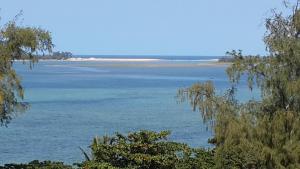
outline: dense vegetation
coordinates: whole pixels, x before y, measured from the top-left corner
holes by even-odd
[[[35,55],[35,59],[38,60],[65,60],[70,58],[74,55],[70,52],[64,52],[56,51],[58,52],[53,52],[48,54],[44,54],[44,53],[37,55]],[[31,60],[30,56],[26,55],[22,55],[20,58],[20,60]]]
[[[86,160],[83,162],[75,165],[78,167],[66,165],[60,162],[53,162],[47,161],[41,162],[37,161],[33,161],[27,164],[7,164],[4,166],[0,167],[0,169],[59,169],[66,168],[101,169],[176,169],[209,169],[214,167],[213,151],[196,148],[192,148],[185,144],[169,141],[166,139],[170,133],[169,131],[156,132],[148,131],[140,131],[138,132],[130,133],[126,136],[118,133],[113,137],[105,136],[101,138],[95,137],[90,147],[91,151],[91,155],[82,150]]]
[[[149,131],[141,131],[139,132],[131,133],[126,136],[121,134],[117,134],[113,137],[109,137],[105,136],[101,138],[95,138],[91,146],[92,156],[90,157],[86,154],[87,161],[82,164],[83,168],[93,168],[97,169],[104,168],[117,168],[140,169],[173,169],[180,168],[178,169],[208,168],[212,168],[214,165],[212,152],[201,149],[194,149],[185,144],[167,141],[167,137],[170,133],[167,131],[163,131],[158,133]]]
[[[232,65],[227,69],[227,73],[232,86],[225,95],[217,95],[212,82],[198,83],[187,89],[183,89],[178,93],[182,100],[189,100],[194,109],[201,111],[205,122],[212,122],[215,135],[211,142],[215,144],[215,160],[217,168],[265,168],[269,169],[280,168],[300,168],[300,12],[297,4],[293,9],[293,13],[287,17],[280,13],[274,13],[273,17],[266,20],[267,33],[264,39],[269,55],[264,57],[260,56],[244,56],[241,51],[234,51],[229,53],[234,59]],[[238,102],[235,97],[236,89],[240,79],[244,74],[248,79],[248,86],[251,91],[255,85],[261,90],[261,101],[253,100],[244,103]]]
[[[38,59],[43,60],[47,60],[51,59],[56,60],[65,60],[70,58],[74,55],[70,52],[63,52],[57,51],[59,52],[54,52],[51,54],[46,55],[42,55],[38,56]]]

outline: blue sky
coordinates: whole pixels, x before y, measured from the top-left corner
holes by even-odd
[[[224,55],[226,51],[233,49],[240,49],[249,54],[265,54],[265,47],[262,40],[265,31],[264,24],[264,19],[270,15],[270,8],[282,9],[282,0],[179,0],[53,0],[49,1],[35,0],[1,0],[1,7],[0,16],[2,17],[1,24],[12,18],[21,10],[23,10],[23,20],[21,24],[25,26],[37,26],[49,30],[52,34],[55,46],[55,50],[66,51],[70,51],[75,54],[128,55],[193,55],[216,56]]]

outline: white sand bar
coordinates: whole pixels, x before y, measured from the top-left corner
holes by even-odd
[[[66,59],[66,61],[93,61],[110,62],[146,62],[159,61],[162,59],[154,59],[138,58],[68,58],[70,59]]]

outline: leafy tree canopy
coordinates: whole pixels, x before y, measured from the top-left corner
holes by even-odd
[[[264,56],[243,55],[241,51],[234,51],[227,53],[234,58],[232,64],[228,67],[227,71],[232,87],[225,94],[221,95],[216,94],[214,86],[212,82],[198,83],[189,88],[180,90],[178,95],[182,101],[189,100],[193,108],[201,112],[205,122],[212,122],[215,135],[210,141],[216,145],[216,149],[215,160],[217,168],[265,168],[269,169],[278,168],[300,168],[300,11],[298,7],[299,0],[296,5],[291,7],[293,12],[286,17],[282,13],[274,12],[272,17],[268,18],[265,23],[267,31],[264,40],[267,47],[268,55]],[[238,102],[235,96],[237,86],[242,76],[246,76],[249,88],[251,91],[255,85],[261,90],[261,101],[251,100],[245,103]]]
[[[20,78],[15,71],[13,67],[14,60],[21,59],[24,57],[29,58],[30,64],[30,68],[33,63],[37,61],[36,57],[39,53],[50,52],[53,46],[51,37],[49,32],[39,28],[26,27],[18,26],[16,22],[17,16],[16,19],[9,22],[0,28],[0,125],[7,125],[10,121],[17,113],[25,110],[28,106],[26,103],[20,102],[24,97],[23,89],[21,83]]]
[[[85,152],[86,160],[82,165],[83,168],[100,169],[104,168],[111,169],[119,168],[138,169],[193,169],[195,168],[200,169],[212,168],[214,165],[212,152],[201,149],[193,149],[184,144],[168,141],[166,139],[170,132],[164,131],[158,133],[150,131],[138,131],[140,132],[130,133],[126,136],[118,133],[112,137],[105,136],[101,138],[95,138],[91,146],[92,154],[90,158]]]

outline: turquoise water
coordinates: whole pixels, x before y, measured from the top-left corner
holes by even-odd
[[[97,135],[112,134],[118,131],[124,133],[145,129],[158,131],[163,130],[172,130],[171,140],[183,142],[193,146],[208,147],[207,139],[213,134],[202,122],[199,112],[192,112],[188,104],[178,104],[175,98],[178,88],[187,87],[196,82],[210,80],[214,82],[219,91],[223,91],[229,86],[225,73],[226,65],[210,66],[203,62],[192,59],[173,61],[141,62],[94,62],[42,61],[35,65],[33,70],[29,70],[27,66],[20,63],[16,63],[17,72],[22,76],[25,93],[25,100],[31,104],[31,108],[25,113],[20,115],[9,124],[8,128],[0,127],[0,164],[15,162],[27,162],[35,159],[42,160],[53,160],[64,161],[68,163],[80,162],[83,158],[79,146],[87,150],[92,138]],[[241,91],[246,90],[246,85],[242,80]],[[254,94],[245,97],[249,98],[258,94]]]

